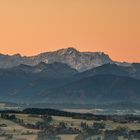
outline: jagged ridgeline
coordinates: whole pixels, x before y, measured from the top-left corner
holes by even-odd
[[[73,48],[68,48],[52,52],[48,52],[40,54],[36,56],[28,57],[22,56],[18,54],[12,56],[0,54],[0,101],[20,102],[33,103],[55,103],[61,104],[65,103],[74,104],[96,104],[113,103],[126,101],[129,102],[136,102],[136,103],[140,101],[140,63],[123,63],[114,61],[107,55],[101,52],[80,52]]]
[[[19,54],[16,54],[12,56],[6,55],[1,54],[0,57],[0,68],[9,68],[15,66],[17,66],[21,64],[30,65],[36,65],[41,62],[44,62],[49,64],[52,63],[56,62],[65,63],[71,67],[78,70],[79,71],[84,71],[91,68],[99,66],[105,64],[109,63],[113,63],[113,61],[109,58],[110,57],[102,52],[80,52],[73,48],[67,48],[65,49],[61,49],[56,51],[50,52],[48,52],[42,53],[38,55],[29,57],[23,57]]]

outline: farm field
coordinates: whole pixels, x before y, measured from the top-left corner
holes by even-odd
[[[76,136],[77,135],[59,135],[57,136],[61,138],[61,140],[74,140]]]
[[[5,124],[5,126],[1,127],[0,128],[0,133],[5,135],[7,136],[0,136],[0,140],[5,140],[9,139],[14,140],[23,139],[23,138],[27,140],[34,140],[36,139],[38,130],[30,129],[24,128],[26,127],[20,126],[20,125],[9,120],[4,119],[0,118],[0,125]],[[12,138],[11,136],[12,134]]]
[[[90,126],[94,125],[92,124],[96,122],[100,122],[100,121],[90,120],[76,119],[74,119],[70,117],[53,116],[53,118],[54,122],[58,123],[63,121],[69,125],[73,125],[77,127],[80,127],[81,122],[85,122]],[[121,127],[127,127],[132,130],[140,130],[140,123],[133,123],[135,122],[131,123],[124,123],[126,124],[118,123],[117,121],[117,123],[110,121],[102,121],[101,122],[106,124],[106,129],[115,129],[120,126]]]
[[[43,121],[41,118],[36,116],[36,117],[32,115],[24,114],[16,114],[16,117],[20,119],[23,119],[25,123],[29,123],[34,124],[38,122],[39,121]]]
[[[111,120],[111,118],[107,120],[103,120],[101,119],[97,120],[92,118],[88,119],[84,118],[73,117],[53,115],[52,116],[44,115],[27,114],[23,113],[10,113],[8,114],[1,114],[0,121],[0,140],[97,140],[97,139],[101,140],[105,140],[104,137],[105,133],[115,133],[118,135],[118,131],[121,134],[117,138],[117,140],[129,140],[129,139],[122,136],[121,135],[130,132],[134,134],[136,133],[138,138],[140,132],[140,122],[138,121],[133,120],[126,122],[118,122],[121,120],[115,121]],[[134,137],[130,140],[140,140],[139,139]],[[114,140],[116,139],[112,139],[110,140]],[[113,120],[113,115],[112,118]]]

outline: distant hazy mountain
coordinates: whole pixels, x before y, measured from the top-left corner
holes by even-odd
[[[101,66],[94,68],[91,69],[80,73],[79,72],[78,77],[82,78],[87,77],[93,76],[96,75],[102,75],[109,74],[119,76],[123,76],[130,77],[138,79],[140,79],[140,64],[136,63],[132,63],[131,65],[127,66],[123,66],[115,64],[105,64]]]
[[[60,78],[66,77],[70,77],[70,76],[75,74],[79,72],[78,71],[70,67],[66,64],[57,62],[49,64],[43,63],[45,62],[40,62],[40,63],[34,66],[24,65],[26,64],[21,64],[18,66],[10,68],[7,70],[14,71],[21,71],[27,74],[35,74],[36,76],[49,77],[62,77]]]
[[[67,48],[65,49],[61,49],[57,51],[49,52],[42,53],[38,55],[30,57],[23,57],[19,54],[13,55],[14,56],[5,55],[1,54],[0,57],[0,68],[8,68],[16,66],[21,64],[32,65],[36,65],[41,62],[50,63],[58,62],[65,63],[72,67],[73,68],[77,69],[79,71],[84,71],[88,69],[89,69],[109,63],[113,63],[113,62],[109,57],[109,56],[101,52],[80,52],[73,48]]]
[[[72,77],[76,74],[77,74],[77,71],[74,69],[65,64],[60,63],[46,64],[42,62],[35,66],[22,65],[24,64],[12,68],[2,69],[0,69],[0,100],[11,101],[25,101],[28,99],[34,98],[33,97],[38,100],[38,99],[36,95],[42,94],[40,93],[48,88],[57,87],[62,85],[66,83],[66,81],[71,81]]]
[[[99,104],[108,103],[131,102],[136,103],[140,101],[140,63],[134,63],[131,64],[127,63],[122,63],[116,62],[111,60],[108,55],[98,52],[80,52],[72,48],[68,48],[52,52],[48,52],[40,54],[36,56],[30,57],[23,57],[18,54],[13,56],[5,55],[0,54],[0,101],[16,102],[37,103],[57,103],[61,104],[66,103],[73,104],[71,103],[84,104]]]
[[[24,65],[22,64],[18,66],[10,68],[0,69],[0,101],[20,102],[35,103],[70,103],[87,104],[120,102],[124,101],[137,102],[140,100],[140,82],[139,78],[140,72],[140,64],[133,64],[128,67],[119,66],[115,64],[107,64],[88,70],[84,72],[79,72],[66,64],[55,62],[57,63],[47,64],[42,62],[34,66]]]
[[[125,101],[135,102],[139,102],[140,100],[140,80],[137,80],[132,78],[120,76],[110,75],[98,75],[90,77],[89,77],[78,80],[64,86],[57,88],[49,90],[47,90],[43,93],[44,99],[48,102],[67,103],[71,103],[92,104],[97,104],[108,103]],[[46,100],[45,98],[46,96]]]

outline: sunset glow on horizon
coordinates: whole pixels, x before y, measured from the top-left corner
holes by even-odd
[[[63,48],[73,47],[80,51],[99,51],[107,53],[113,60],[121,61],[136,62],[140,62],[140,0],[1,0],[0,3],[0,53],[7,54],[14,54],[19,53],[27,56],[34,55],[38,54],[42,52],[51,51],[57,50]]]

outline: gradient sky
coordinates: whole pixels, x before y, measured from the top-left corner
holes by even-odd
[[[140,62],[140,0],[0,0],[0,53],[9,54],[21,53],[23,55],[32,55],[37,54],[41,52],[55,50],[62,48],[70,47],[74,47],[81,51],[102,51],[109,54],[112,59],[122,61],[136,62]]]

